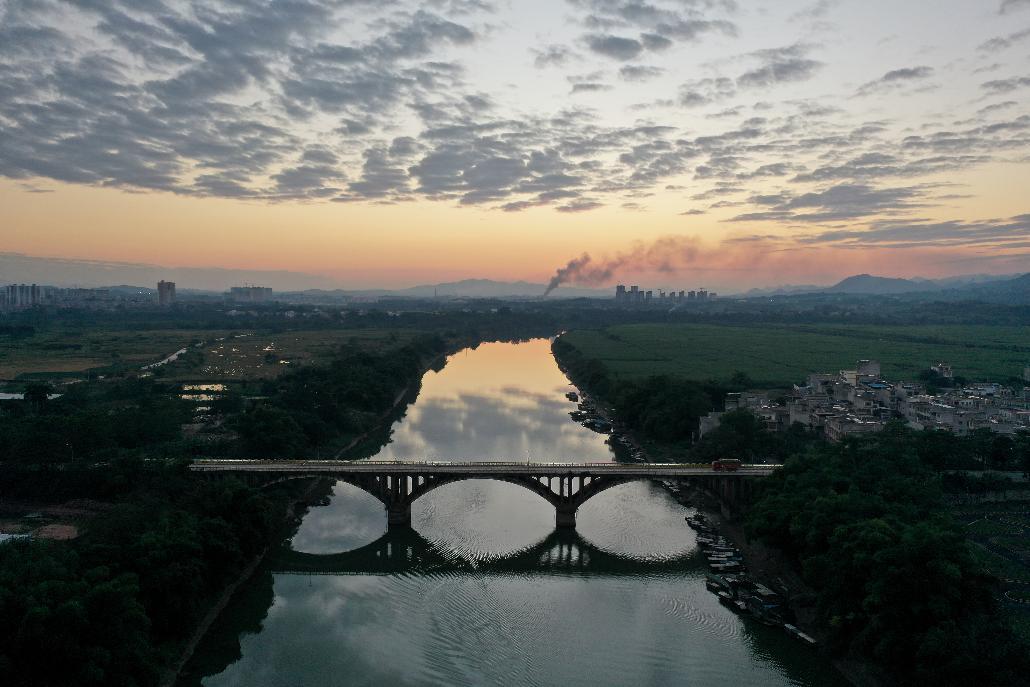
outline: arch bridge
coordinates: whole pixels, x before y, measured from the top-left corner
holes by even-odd
[[[192,462],[190,471],[208,474],[230,474],[258,481],[265,485],[289,479],[319,477],[342,481],[364,490],[382,502],[387,512],[389,526],[410,526],[412,503],[425,494],[443,485],[474,479],[491,479],[515,484],[538,494],[555,508],[557,527],[575,527],[577,510],[587,500],[606,489],[632,481],[650,479],[694,480],[732,505],[747,498],[754,480],[771,474],[776,465],[744,465],[734,472],[719,472],[704,464],[662,463],[593,463],[477,462],[294,460],[250,460],[209,459]]]

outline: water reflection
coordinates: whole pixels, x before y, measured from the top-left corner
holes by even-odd
[[[510,459],[539,461],[592,462],[610,460],[613,456],[603,436],[570,421],[567,413],[576,406],[562,395],[572,387],[551,358],[549,341],[541,339],[519,344],[491,343],[450,357],[442,371],[428,373],[424,378],[418,400],[392,428],[389,443],[376,455],[375,459],[493,460]]]
[[[382,504],[356,487],[337,483],[330,503],[309,510],[292,540],[268,560],[268,567],[249,584],[205,641],[182,684],[214,686],[445,685],[772,685],[837,686],[845,683],[822,657],[791,641],[782,631],[752,624],[724,608],[705,588],[694,535],[682,520],[688,512],[653,482],[636,482],[613,488],[588,501],[578,512],[578,533],[555,532],[553,507],[528,489],[496,481],[472,480],[444,485],[413,503],[411,531],[388,531]],[[613,459],[603,437],[571,421],[567,412],[576,406],[564,398],[569,384],[553,362],[546,339],[522,344],[487,344],[450,358],[443,370],[426,374],[417,400],[390,428],[389,441],[376,458],[563,460],[589,462]]]

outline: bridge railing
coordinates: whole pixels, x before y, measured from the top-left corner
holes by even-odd
[[[638,470],[642,471],[684,468],[714,470],[711,463],[638,463],[592,462],[581,463],[565,462],[511,461],[381,461],[361,460],[351,461],[326,459],[235,459],[213,458],[211,459],[198,459],[193,462],[194,466],[211,465],[242,466],[250,465],[323,467],[366,466],[429,468],[442,467],[485,467],[574,468],[597,469]],[[783,467],[779,464],[741,464],[736,471],[759,470],[769,470]]]

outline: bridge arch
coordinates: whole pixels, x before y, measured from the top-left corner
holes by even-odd
[[[541,476],[488,474],[390,475],[376,476],[354,475],[340,475],[338,479],[365,491],[382,502],[388,513],[388,524],[392,526],[409,526],[411,521],[411,506],[417,499],[442,486],[466,481],[483,479],[504,482],[524,488],[538,495],[555,507],[557,527],[575,527],[576,514],[580,506],[594,496],[612,487],[646,478],[646,476],[598,476],[585,473],[576,475],[545,475]]]
[[[324,477],[345,482],[364,490],[382,503],[387,511],[389,525],[410,525],[412,502],[440,486],[468,480],[489,479],[511,483],[534,492],[555,507],[557,527],[575,527],[577,510],[587,500],[614,486],[643,479],[688,479],[699,482],[708,490],[719,495],[725,504],[733,505],[748,500],[753,479],[768,476],[780,465],[744,465],[733,471],[713,472],[711,465],[693,464],[547,463],[517,462],[438,462],[283,460],[209,459],[194,462],[189,469],[196,472],[231,474],[246,474],[263,477],[266,484],[301,477]]]

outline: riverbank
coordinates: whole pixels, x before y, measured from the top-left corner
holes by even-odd
[[[738,550],[749,573],[756,581],[782,594],[795,618],[794,625],[818,641],[822,647],[828,646],[829,630],[818,622],[815,591],[805,583],[796,567],[785,553],[760,541],[749,538],[740,522],[724,516],[718,499],[698,487],[689,487],[685,490],[666,489],[677,502],[701,512],[719,533],[729,539]],[[868,662],[850,658],[830,657],[834,666],[854,687],[886,687],[892,683],[882,671]]]
[[[247,582],[264,561],[267,555],[278,543],[282,530],[266,545],[264,549],[249,562],[233,582],[224,589],[198,624],[181,651],[178,658],[164,673],[159,683],[159,687],[175,687],[181,673],[195,652],[197,647],[211,627],[227,606],[240,586]],[[288,501],[281,523],[283,530],[299,522],[298,506],[308,507],[316,489],[325,481],[315,477],[300,495]]]
[[[353,449],[377,432],[382,431],[384,423],[391,418],[398,409],[404,399],[417,392],[425,375],[437,365],[441,360],[446,361],[447,357],[458,351],[445,351],[427,362],[415,379],[396,394],[390,406],[379,415],[375,422],[374,426],[354,438],[336,452],[334,458],[341,459],[344,453]]]
[[[278,536],[275,541],[269,542],[262,552],[252,560],[234,581],[224,589],[215,602],[199,623],[174,664],[165,674],[160,683],[160,687],[174,687],[182,671],[192,657],[197,647],[213,624],[225,609],[240,586],[250,579],[264,560],[268,553],[278,542]],[[463,343],[459,348],[452,347],[426,361],[412,381],[397,393],[390,406],[377,417],[374,426],[353,439],[336,453],[336,458],[340,458],[342,454],[370,438],[375,433],[383,430],[404,400],[418,389],[424,376],[442,361],[468,345]],[[306,507],[314,489],[324,480],[313,480],[306,490],[298,497],[289,501],[283,521],[284,526],[297,518],[297,507],[302,504]]]

